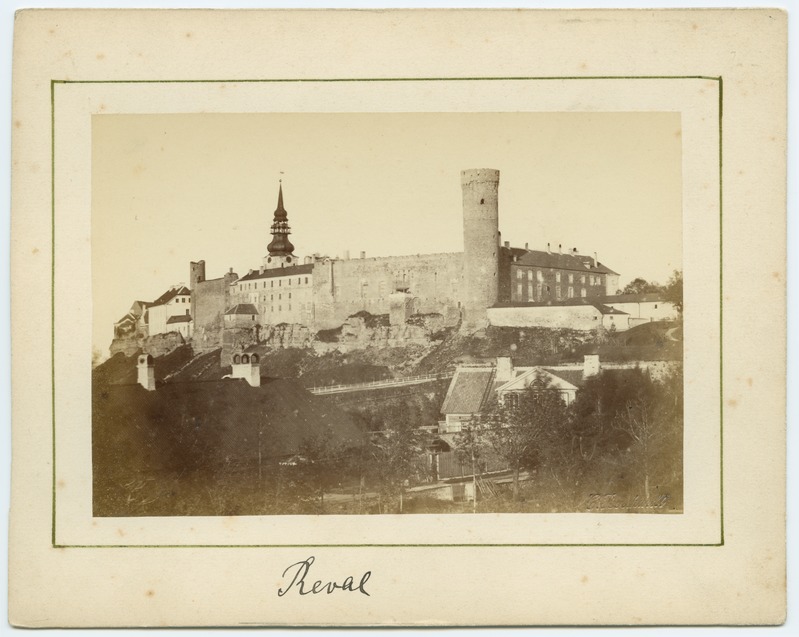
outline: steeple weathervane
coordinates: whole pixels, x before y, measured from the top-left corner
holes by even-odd
[[[283,201],[282,184],[282,178],[280,181],[277,207],[275,211],[271,231],[273,238],[268,247],[268,252],[270,256],[292,256],[294,248],[288,237],[291,233],[291,230],[287,220],[287,212],[284,207]]]

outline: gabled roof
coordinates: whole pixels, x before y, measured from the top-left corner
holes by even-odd
[[[268,278],[280,277],[312,273],[314,264],[305,264],[276,268],[266,269],[261,273],[258,269],[238,279],[236,282],[249,281]]]
[[[532,382],[538,378],[542,378],[549,387],[562,391],[577,390],[576,386],[558,374],[551,372],[539,367],[533,367],[502,385],[495,390],[499,392],[517,391],[526,389]]]
[[[472,414],[480,412],[490,396],[495,374],[495,368],[491,367],[465,368],[458,367],[455,372],[440,412],[447,414]]]
[[[603,304],[601,300],[613,297],[603,297],[597,298],[583,297],[567,299],[538,302],[498,302],[493,307],[566,307],[589,306],[593,307],[603,314],[610,314],[627,315],[628,313],[622,311]]]
[[[149,305],[149,307],[166,304],[177,296],[190,296],[191,292],[186,286],[177,286],[170,289]]]
[[[135,323],[137,321],[137,317],[132,312],[128,312],[127,314],[123,316],[120,320],[115,323],[115,325],[118,325],[124,322],[131,322]]]
[[[533,250],[523,250],[516,248],[503,248],[501,248],[512,257],[516,257],[515,263],[521,265],[545,268],[578,271],[583,273],[606,274],[618,275],[619,274],[600,262],[595,262],[591,256],[577,254],[570,252],[564,253]]]
[[[255,315],[260,314],[254,304],[237,304],[226,311],[224,315]]]
[[[187,323],[192,321],[191,315],[177,315],[171,317],[167,320],[167,324],[182,323]]]

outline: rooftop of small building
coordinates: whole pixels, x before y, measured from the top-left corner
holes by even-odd
[[[509,302],[499,302],[492,306],[496,308],[553,307],[566,307],[589,306],[593,307],[599,311],[602,315],[628,315],[628,313],[606,305],[600,301],[609,297],[592,298],[588,297],[575,298],[538,302],[523,302],[519,301]]]
[[[192,317],[186,313],[185,315],[178,315],[170,317],[167,321],[167,324],[184,323],[188,323],[192,321]]]
[[[236,304],[225,312],[225,315],[255,315],[260,314],[254,304]]]
[[[191,296],[191,291],[186,287],[181,285],[179,286],[174,286],[168,290],[157,299],[148,305],[148,307],[162,305],[166,304],[174,298],[178,296]]]

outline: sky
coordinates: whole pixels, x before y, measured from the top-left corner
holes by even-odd
[[[296,256],[311,254],[381,256],[462,251],[461,169],[492,168],[500,170],[499,221],[502,237],[514,246],[545,250],[547,242],[587,254],[597,253],[600,261],[621,274],[621,285],[637,277],[665,283],[674,269],[682,269],[681,134],[679,113],[345,113],[94,115],[92,121],[92,207],[93,347],[106,354],[113,334],[113,325],[136,299],[152,301],[174,284],[188,282],[189,261],[206,260],[207,278],[216,278],[232,267],[240,276],[259,266],[271,237],[269,231],[281,178]]]

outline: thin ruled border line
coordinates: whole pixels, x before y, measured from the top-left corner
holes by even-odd
[[[431,77],[409,78],[295,78],[180,80],[176,79],[158,80],[67,80],[51,79],[51,330],[52,481],[51,488],[52,507],[51,542],[53,548],[305,548],[346,547],[353,548],[432,547],[436,548],[501,547],[715,547],[724,546],[724,478],[723,417],[724,411],[723,394],[723,117],[723,76],[689,75],[646,75],[624,76],[601,75],[597,76],[518,76],[496,77]],[[55,84],[130,84],[223,83],[297,83],[418,82],[501,81],[598,80],[687,80],[712,80],[718,83],[718,121],[719,217],[719,315],[720,445],[720,540],[716,543],[544,543],[430,544],[283,544],[247,544],[243,545],[215,544],[178,545],[160,544],[124,545],[60,544],[56,542],[56,424],[55,375]]]

